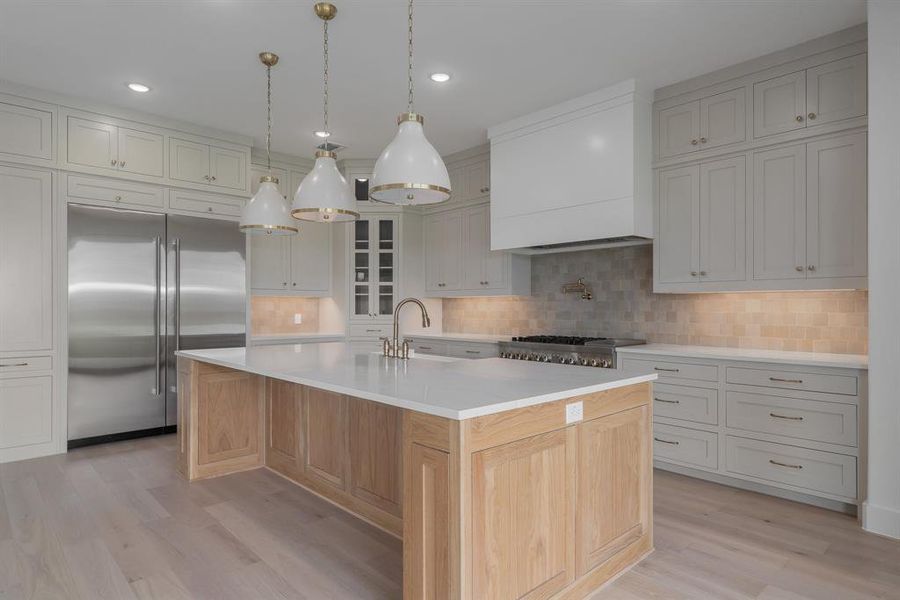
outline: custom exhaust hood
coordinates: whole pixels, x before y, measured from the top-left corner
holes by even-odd
[[[491,144],[491,249],[536,254],[651,243],[653,232],[651,154],[651,95],[632,79],[491,128],[488,132]]]

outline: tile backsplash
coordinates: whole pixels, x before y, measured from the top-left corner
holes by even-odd
[[[445,332],[462,332],[518,335],[525,334],[611,335],[644,339],[649,342],[841,353],[867,353],[867,291],[757,292],[698,294],[652,294],[652,250],[649,245],[621,248],[536,256],[532,260],[532,297],[463,298],[443,300],[443,328]],[[574,282],[582,276],[593,291],[593,300],[581,300],[579,294],[562,294],[561,285]]]
[[[319,329],[319,298],[260,296],[253,295],[251,299],[251,333],[256,335],[267,334],[317,333]],[[296,326],[293,321],[296,313],[302,314],[302,324]]]

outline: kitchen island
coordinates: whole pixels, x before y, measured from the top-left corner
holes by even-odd
[[[652,551],[651,383],[657,375],[499,359],[457,360],[431,356],[401,360],[351,349],[345,342],[179,351],[179,471],[191,481],[264,466],[404,540],[404,598],[492,599],[497,598],[582,598]]]

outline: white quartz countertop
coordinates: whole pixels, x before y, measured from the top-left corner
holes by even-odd
[[[346,342],[328,342],[201,350],[184,350],[177,352],[178,356],[383,403],[390,405],[452,419],[463,420],[586,394],[656,380],[657,374],[646,371],[630,371],[542,363],[494,358],[472,360],[417,356],[404,361],[353,348]]]
[[[404,333],[403,336],[410,339],[432,339],[452,341],[483,343],[490,343],[507,342],[511,340],[511,336],[494,335],[490,334],[464,333],[434,333],[424,332]]]
[[[822,353],[752,349],[664,344],[647,344],[617,348],[619,355],[652,355],[695,358],[791,364],[805,366],[846,368],[853,369],[868,369],[868,355]]]

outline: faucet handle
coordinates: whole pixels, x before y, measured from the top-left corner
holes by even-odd
[[[404,339],[402,345],[402,358],[404,359],[408,359],[409,357],[409,343],[407,339]]]

